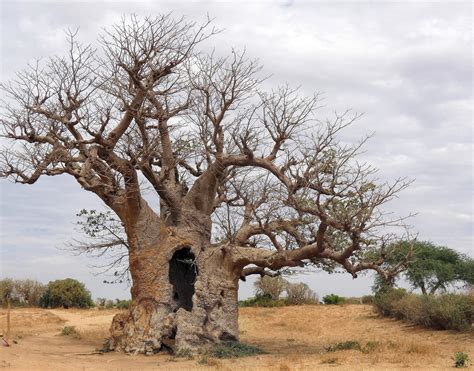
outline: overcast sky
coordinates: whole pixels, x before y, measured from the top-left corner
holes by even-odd
[[[202,21],[207,13],[215,19],[214,24],[224,30],[206,45],[222,54],[230,52],[232,47],[246,49],[249,56],[259,59],[271,77],[265,84],[270,87],[287,83],[309,93],[323,92],[325,106],[320,112],[321,118],[335,110],[340,111],[350,108],[366,115],[346,133],[344,139],[355,141],[365,134],[375,132],[364,157],[380,169],[380,177],[389,180],[401,176],[417,179],[390,207],[398,214],[419,213],[411,221],[421,240],[428,240],[473,255],[473,195],[472,6],[471,2],[439,1],[435,2],[335,1],[249,1],[117,2],[43,1],[27,2],[2,0],[1,5],[1,62],[0,79],[3,83],[34,58],[64,53],[66,47],[64,30],[80,28],[79,39],[84,42],[94,42],[98,33],[123,15],[133,13],[150,16],[173,11],[177,18],[183,15],[192,20]],[[0,260],[0,277],[33,278],[42,281],[71,277],[84,281],[94,296],[128,297],[128,288],[103,284],[104,277],[95,277],[91,258],[73,256],[62,248],[74,234],[75,215],[81,208],[102,208],[101,203],[65,176],[38,180],[33,186],[16,185],[6,180],[0,179]],[[372,279],[366,276],[353,281],[348,275],[307,274],[293,279],[306,281],[320,296],[330,293],[353,296],[369,293]],[[241,297],[251,294],[251,282],[242,286]]]

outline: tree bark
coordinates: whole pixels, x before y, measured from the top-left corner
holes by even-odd
[[[128,228],[130,271],[133,280],[131,305],[127,313],[120,313],[115,316],[111,328],[111,349],[120,350],[130,353],[152,354],[162,350],[177,351],[187,350],[194,352],[216,343],[232,340],[238,340],[238,283],[240,272],[235,271],[232,261],[226,251],[210,244],[208,228],[189,228],[190,220],[176,227],[168,227],[163,224],[148,211],[148,215],[137,222],[133,228]],[[147,227],[140,229],[140,224]]]

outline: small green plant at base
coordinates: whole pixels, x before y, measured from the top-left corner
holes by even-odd
[[[218,358],[234,358],[250,356],[261,354],[264,354],[265,352],[259,348],[255,346],[250,345],[241,343],[236,341],[232,341],[217,345],[208,351],[208,355]]]
[[[468,354],[463,352],[456,352],[453,358],[454,362],[454,367],[459,368],[467,367],[470,361]]]
[[[354,341],[350,341],[340,342],[329,346],[326,349],[327,352],[333,352],[343,350],[362,350],[362,348],[359,342],[358,341]]]
[[[80,335],[76,329],[75,326],[64,326],[61,331],[60,334],[62,336],[72,336],[78,338],[80,338]]]

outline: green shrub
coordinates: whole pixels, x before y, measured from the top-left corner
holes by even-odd
[[[329,305],[333,305],[344,304],[345,302],[345,298],[337,295],[335,294],[330,294],[323,297],[323,303]]]
[[[287,305],[287,303],[285,299],[272,299],[270,295],[260,295],[262,296],[258,296],[241,301],[239,301],[239,306],[242,307],[281,307]]]
[[[422,299],[415,295],[406,293],[406,295],[402,296],[399,300],[392,303],[392,316],[398,319],[404,319],[417,324],[424,325],[428,325],[428,323],[425,323],[425,305]]]
[[[131,303],[131,300],[119,300],[116,304],[116,308],[119,309],[128,309]]]
[[[424,310],[428,317],[429,327],[440,329],[445,329],[463,331],[470,329],[474,318],[474,296],[455,294],[444,294],[446,295],[435,296],[431,296],[424,298]]]
[[[382,315],[389,316],[397,316],[397,311],[395,306],[397,302],[407,295],[406,289],[395,288],[391,288],[384,291],[377,293],[374,297],[374,305]]]
[[[469,363],[469,358],[468,354],[461,352],[457,352],[453,358],[454,362],[455,362],[454,365],[455,368],[460,368],[467,367]]]
[[[62,280],[50,281],[43,295],[40,300],[41,307],[46,308],[55,308],[59,307],[70,308],[74,307],[79,308],[89,308],[94,306],[94,302],[92,300],[90,292],[86,289],[84,284],[76,280],[69,278]]]
[[[258,347],[234,341],[228,342],[217,345],[209,351],[209,355],[218,358],[235,358],[240,357],[251,356],[266,353]]]

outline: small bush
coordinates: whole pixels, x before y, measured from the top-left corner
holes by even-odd
[[[217,358],[236,358],[241,357],[252,356],[260,354],[264,354],[265,352],[259,348],[251,345],[245,344],[238,342],[234,341],[232,342],[228,342],[214,346],[209,352],[209,356],[210,355]]]
[[[326,348],[327,353],[328,352],[332,352],[344,350],[356,350],[360,351],[364,353],[370,353],[374,351],[379,347],[379,342],[375,341],[368,341],[364,347],[362,347],[360,343],[358,341],[350,340],[349,341],[341,342],[333,344]]]
[[[70,336],[78,338],[80,337],[80,335],[76,329],[75,326],[64,326],[61,331],[60,334],[62,336]]]
[[[377,341],[368,341],[365,346],[362,350],[365,353],[370,353],[376,350],[379,346],[379,342]]]
[[[333,352],[343,350],[362,350],[362,348],[359,342],[357,341],[344,341],[346,342],[341,342],[331,345],[325,349],[328,352]]]
[[[330,294],[323,297],[323,303],[329,305],[335,305],[344,304],[345,302],[345,298],[337,295],[335,294]]]
[[[338,358],[332,357],[331,358],[323,359],[321,362],[321,364],[337,364],[338,362]]]
[[[459,368],[467,367],[469,363],[469,358],[468,354],[461,352],[457,352],[453,358],[454,362],[454,367]]]
[[[391,315],[398,319],[405,319],[411,322],[418,324],[423,324],[424,308],[423,301],[419,299],[416,295],[408,294],[408,293],[397,300],[393,302],[391,306]]]
[[[287,304],[292,305],[313,304],[317,304],[319,301],[317,295],[314,291],[310,289],[308,285],[304,283],[299,283],[295,284],[288,284],[286,289],[287,293]]]
[[[377,309],[382,315],[389,316],[396,316],[396,310],[395,306],[397,302],[407,295],[406,290],[402,289],[395,289],[391,288],[386,290],[382,292],[377,293],[374,297],[374,304]]]

